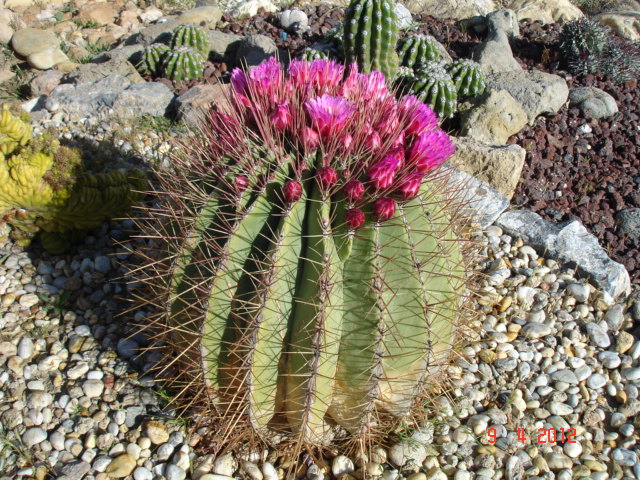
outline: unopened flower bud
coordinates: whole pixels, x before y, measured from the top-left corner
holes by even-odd
[[[363,196],[365,189],[364,185],[359,180],[352,179],[347,182],[344,186],[344,193],[345,197],[349,203],[354,203],[358,201]]]
[[[322,190],[326,191],[337,183],[338,177],[336,170],[330,167],[324,167],[319,169],[316,176],[319,184]]]
[[[245,176],[243,175],[239,175],[235,177],[234,182],[236,190],[240,193],[244,192],[247,188],[249,184],[249,179]]]
[[[383,221],[387,220],[393,216],[395,212],[396,207],[396,203],[394,199],[387,197],[381,197],[374,202],[373,209],[375,215],[378,221]]]
[[[363,211],[358,208],[353,208],[346,211],[345,216],[345,220],[350,229],[356,229],[363,225],[365,218]]]
[[[270,119],[276,128],[281,131],[286,129],[290,125],[291,121],[291,114],[289,110],[288,102],[284,102],[277,105],[273,112],[270,114]]]
[[[415,172],[408,175],[402,180],[398,190],[399,195],[401,196],[403,200],[409,200],[414,198],[417,196],[421,186],[423,178],[423,174],[419,172]]]
[[[302,186],[299,182],[295,181],[287,181],[283,188],[283,196],[286,202],[291,203],[295,202],[301,198],[302,192]]]
[[[320,139],[318,134],[312,128],[308,127],[304,127],[302,134],[303,148],[308,152],[312,152],[318,148],[319,143]]]

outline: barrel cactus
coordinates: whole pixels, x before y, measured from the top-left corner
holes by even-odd
[[[95,228],[108,218],[125,215],[132,203],[139,199],[146,183],[142,172],[135,170],[93,174],[85,171],[80,151],[74,148],[61,146],[57,140],[45,135],[32,140],[30,126],[24,121],[14,117],[4,108],[0,122],[0,130],[18,138],[20,145],[13,148],[7,155],[0,153],[0,223],[9,225],[11,237],[21,245],[28,245],[37,233],[46,232],[52,246],[56,245],[55,234]],[[58,253],[69,245],[61,241],[52,253]]]
[[[138,70],[142,73],[154,76],[162,75],[162,63],[165,55],[170,49],[166,44],[156,43],[145,48],[142,55],[142,58],[138,66]]]
[[[181,24],[173,30],[170,43],[172,49],[182,46],[188,46],[199,52],[206,60],[209,56],[210,40],[206,30],[198,25],[192,24]]]
[[[409,68],[416,69],[428,62],[440,60],[441,54],[435,39],[430,36],[417,34],[409,36],[400,43],[398,49],[398,53],[401,65]]]
[[[398,76],[397,82],[402,92],[414,95],[422,101],[428,104],[438,116],[442,119],[452,116],[457,110],[457,94],[456,87],[450,75],[448,74],[444,65],[438,62],[429,62],[413,73],[406,73]]]
[[[475,61],[468,59],[459,59],[447,65],[446,69],[453,81],[457,91],[458,98],[470,97],[482,94],[485,88],[486,77],[480,65]]]
[[[381,72],[388,78],[394,78],[399,62],[398,56],[395,50],[398,37],[397,17],[394,10],[395,4],[390,0],[352,0],[345,13],[344,32],[344,49],[347,63],[356,62],[361,71],[368,73],[375,70]]]
[[[203,76],[205,58],[196,50],[190,47],[185,46],[181,46],[166,52],[163,57],[162,70],[164,77],[176,82],[179,81],[196,79]]]
[[[359,439],[386,431],[409,414],[443,373],[458,331],[466,279],[458,211],[438,167],[454,152],[453,143],[438,126],[436,115],[413,95],[395,100],[380,72],[363,74],[328,60],[292,61],[286,74],[274,58],[245,74],[237,69],[232,72],[230,105],[222,112],[211,110],[200,127],[201,134],[183,144],[183,154],[175,156],[173,173],[158,172],[157,204],[140,221],[150,248],[143,253],[145,287],[150,289],[146,311],[155,311],[154,321],[145,318],[145,326],[154,325],[168,360],[164,372],[169,386],[187,406],[202,405],[223,440],[251,438],[271,443],[288,439],[313,448],[345,436]]]

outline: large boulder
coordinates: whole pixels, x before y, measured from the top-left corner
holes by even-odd
[[[582,18],[584,15],[581,10],[568,0],[515,0],[509,5],[516,13],[518,20],[528,19],[540,21],[545,24],[558,23],[563,23]]]
[[[257,34],[246,36],[240,43],[236,55],[236,64],[241,65],[246,65],[249,67],[258,65],[270,57],[277,55],[278,49],[276,44],[271,38],[264,35]]]
[[[509,137],[519,132],[527,123],[527,115],[520,104],[505,90],[487,89],[485,93],[474,98],[469,102],[460,106],[460,113],[461,123],[460,134],[488,144],[497,145],[506,144]]]
[[[575,264],[581,273],[587,276],[599,287],[613,299],[623,294],[629,294],[631,289],[629,275],[624,266],[610,259],[603,248],[599,244],[596,237],[588,233],[585,227],[578,221],[555,223],[547,221],[535,213],[527,210],[517,210],[503,213],[496,222],[508,234],[521,237],[524,241],[542,254],[566,263]]]
[[[597,119],[610,117],[619,111],[615,99],[610,95],[604,91],[595,87],[579,87],[571,90],[569,96],[570,106],[574,106],[584,111],[589,110],[592,117]]]
[[[216,30],[209,30],[208,33],[210,44],[210,55],[215,59],[222,59],[226,57],[234,59],[243,37],[240,35],[227,33]]]
[[[123,76],[131,83],[140,83],[144,81],[133,65],[122,57],[117,58],[100,63],[89,63],[81,65],[65,75],[62,80],[63,83],[83,84],[93,82],[100,79],[114,74]]]
[[[190,124],[197,124],[200,120],[202,116],[212,105],[216,104],[219,108],[223,110],[228,106],[229,90],[230,84],[218,84],[205,84],[193,86],[184,93],[177,97],[175,102],[178,119]]]
[[[488,88],[508,91],[511,96],[520,103],[527,115],[529,124],[533,123],[538,116],[544,114],[555,114],[567,102],[569,91],[566,81],[559,76],[534,70],[530,72],[518,71],[493,73],[487,76],[486,84]]]
[[[640,40],[640,11],[632,11],[628,12],[622,11],[617,11],[613,12],[609,12],[598,15],[594,18],[600,22],[608,26],[618,34],[627,39],[635,42]]]
[[[118,95],[113,104],[113,109],[116,115],[125,118],[135,117],[143,115],[158,116],[164,116],[173,101],[174,96],[172,92],[165,84],[157,82],[146,82],[134,84],[128,87]]]
[[[517,145],[488,145],[467,137],[458,137],[453,139],[456,146],[456,151],[449,161],[454,166],[479,179],[508,198],[512,197],[520,177],[524,163],[526,152],[523,148]]]
[[[82,117],[92,115],[105,107],[111,108],[117,97],[132,83],[122,75],[112,74],[101,78],[95,81],[88,83],[82,83],[77,85],[71,84],[64,84],[60,85],[53,90],[47,99],[45,105],[46,109],[52,112],[62,112],[72,116]]]
[[[409,0],[404,3],[411,12],[416,13],[430,15],[439,18],[453,18],[459,20],[463,20],[478,16],[483,16],[490,12],[494,11],[496,7],[493,0],[453,0],[449,1],[435,0]]]
[[[499,29],[490,33],[485,40],[485,41],[475,48],[472,53],[472,58],[481,65],[482,69],[487,75],[500,72],[520,72],[522,68],[514,57],[511,48],[508,34],[503,30]]]
[[[168,43],[171,37],[171,32],[181,23],[176,16],[166,17],[166,21],[156,23],[141,30],[135,35],[133,35],[127,39],[126,43],[130,45],[138,43],[148,46],[154,43]]]

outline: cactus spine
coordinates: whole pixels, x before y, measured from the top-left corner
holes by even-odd
[[[193,24],[181,24],[173,30],[170,44],[172,49],[182,46],[188,46],[199,52],[206,60],[209,55],[210,41],[207,32],[200,26]]]
[[[182,46],[166,52],[163,58],[162,70],[165,77],[173,81],[178,81],[196,79],[203,76],[204,63],[205,59],[199,52],[190,47]]]
[[[408,37],[400,43],[398,50],[401,65],[413,69],[417,69],[428,62],[440,60],[441,55],[434,37],[423,35],[413,35]]]
[[[446,71],[444,66],[438,62],[429,62],[412,74],[405,74],[397,79],[404,93],[414,95],[422,101],[429,105],[438,116],[442,119],[452,116],[457,109],[457,90],[451,77]]]
[[[141,61],[138,67],[141,73],[156,76],[161,75],[162,71],[162,64],[165,54],[170,50],[168,46],[160,43],[155,43],[145,48]]]
[[[398,35],[397,19],[394,10],[394,6],[391,0],[352,0],[346,11],[344,26],[344,47],[347,64],[355,62],[362,72],[368,73],[375,70],[382,72],[389,80],[394,78],[399,62],[398,56],[395,51]]]
[[[446,69],[453,81],[459,98],[470,97],[482,94],[485,88],[485,82],[486,78],[479,64],[473,60],[467,59],[460,59],[447,65]]]

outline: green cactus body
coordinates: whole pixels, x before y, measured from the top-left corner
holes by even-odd
[[[458,97],[462,98],[475,96],[484,93],[486,77],[479,64],[469,59],[460,59],[446,66],[447,71],[451,77],[455,85]]]
[[[399,62],[398,56],[395,51],[398,35],[397,21],[392,2],[388,0],[352,0],[345,14],[344,33],[344,47],[347,63],[356,62],[361,72],[381,71],[389,80],[394,78]]]
[[[312,61],[318,59],[329,59],[330,57],[327,52],[310,48],[306,48],[302,53],[299,58],[299,59],[308,61]]]
[[[563,27],[559,37],[559,50],[562,57],[571,72],[575,74],[585,74],[594,73],[602,69],[602,65],[606,58],[610,44],[608,27],[597,21],[585,18],[566,23]]]
[[[452,116],[457,109],[457,96],[456,87],[451,77],[439,62],[429,62],[418,70],[413,74],[403,75],[398,77],[398,81],[404,93],[409,93],[416,96],[425,103],[429,104],[435,113],[442,119]]]
[[[17,149],[25,145],[31,140],[32,132],[31,125],[27,122],[13,117],[10,112],[8,106],[4,104],[0,113],[0,154],[6,156],[11,154]]]
[[[162,70],[165,77],[173,81],[178,81],[196,79],[203,76],[204,63],[205,59],[199,52],[190,47],[177,47],[177,48],[166,52],[163,59]]]
[[[424,35],[413,35],[408,37],[400,43],[398,50],[401,65],[413,69],[417,69],[428,62],[439,61],[441,57],[436,41],[433,37]]]
[[[210,42],[209,37],[205,29],[195,24],[181,24],[173,30],[170,44],[172,49],[183,46],[188,46],[199,52],[205,60],[209,56]]]
[[[166,53],[170,50],[168,46],[160,43],[156,43],[149,46],[144,50],[142,58],[138,68],[142,72],[140,73],[156,76],[161,74],[163,58]]]

